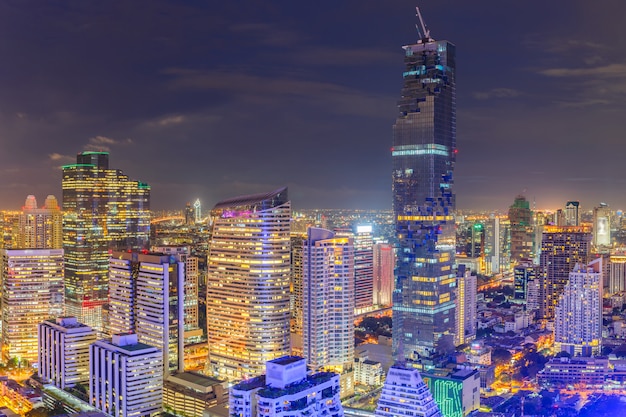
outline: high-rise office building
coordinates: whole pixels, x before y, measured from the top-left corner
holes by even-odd
[[[130,417],[159,416],[162,411],[163,387],[163,358],[162,353],[158,348],[137,342],[137,334],[125,334],[121,335],[113,335],[111,340],[99,340],[90,346],[89,392],[91,405],[108,414],[115,417]]]
[[[607,289],[608,295],[612,295],[621,292],[626,291],[626,253],[623,252],[619,253],[614,253],[610,255],[608,288]]]
[[[555,315],[555,351],[565,351],[571,355],[588,356],[600,354],[602,337],[602,284],[601,259],[597,259],[585,266],[578,263],[569,275],[569,280],[560,295]]]
[[[581,216],[580,207],[580,201],[568,201],[565,206],[564,217],[565,222],[564,226],[580,226],[580,220]]]
[[[373,246],[373,269],[374,273],[373,304],[376,306],[390,306],[392,303],[392,297],[394,285],[394,281],[395,253],[392,245],[388,243],[375,243]]]
[[[459,265],[457,273],[458,278],[457,287],[457,295],[456,299],[457,303],[456,310],[457,315],[456,320],[457,327],[456,332],[457,339],[455,343],[458,345],[468,343],[476,338],[477,322],[477,302],[476,298],[477,292],[477,276],[472,274],[470,270],[465,268],[464,265]]]
[[[113,252],[110,259],[110,275],[109,280],[110,298],[109,317],[111,334],[136,332],[139,342],[159,348],[163,353],[163,360],[166,375],[171,371],[184,371],[184,308],[185,264],[176,256],[159,253]]]
[[[553,320],[555,309],[559,297],[569,279],[569,274],[577,263],[585,264],[589,262],[591,239],[591,232],[587,226],[545,226],[544,228],[540,258],[541,276],[539,280],[540,287],[539,302],[539,318]]]
[[[455,46],[447,41],[436,41],[430,37],[429,31],[422,25],[423,36],[415,43],[403,47],[405,53],[402,91],[398,106],[399,114],[393,127],[393,145],[391,150],[393,163],[392,179],[393,209],[398,249],[393,304],[393,354],[395,358],[417,360],[419,356],[431,356],[438,353],[448,353],[454,350],[456,276],[454,271],[455,241],[453,174],[457,150],[456,145],[456,95],[455,79],[456,67]]]
[[[534,255],[534,241],[533,214],[530,208],[530,204],[526,198],[522,195],[518,195],[513,204],[509,209],[508,216],[510,223],[510,257],[511,261],[514,265],[524,260],[532,259]]]
[[[442,416],[449,417],[462,417],[467,416],[474,411],[479,409],[480,405],[480,372],[476,369],[467,369],[449,370],[433,369],[420,375],[428,387],[435,401],[438,406]]]
[[[354,305],[356,313],[371,310],[373,306],[373,287],[374,283],[373,268],[373,248],[372,225],[359,225],[355,227],[354,240]]]
[[[601,204],[593,209],[593,245],[596,251],[601,252],[608,252],[611,246],[611,212],[609,206],[605,203],[599,203]]]
[[[60,249],[63,247],[62,234],[62,214],[56,198],[51,195],[47,196],[43,208],[38,208],[36,199],[33,195],[29,195],[26,200],[25,204],[19,217],[19,230],[17,246],[14,248],[27,249]]]
[[[189,247],[185,246],[153,246],[150,250],[154,253],[159,253],[174,256],[176,260],[183,262],[185,266],[184,283],[184,318],[185,340],[192,342],[198,340],[199,322],[199,261],[198,257],[189,255]]]
[[[91,344],[96,342],[96,334],[91,328],[79,322],[74,317],[60,317],[44,321],[38,325],[38,375],[45,381],[49,381],[58,388],[63,389],[72,387],[79,383],[89,383],[89,349]]]
[[[290,229],[291,207],[286,187],[269,193],[244,196],[222,201],[216,204],[211,212],[212,225],[208,256],[207,289],[207,328],[209,352],[209,373],[219,378],[231,381],[252,377],[263,373],[266,362],[290,353]]]
[[[304,301],[303,288],[303,257],[304,243],[307,238],[307,233],[295,233],[291,232],[291,275],[290,290],[291,332],[301,337],[303,330],[303,316],[304,310],[303,305]]]
[[[303,354],[312,369],[331,369],[340,373],[347,369],[351,369],[354,361],[354,244],[352,238],[340,237],[328,230],[316,228],[309,228],[303,250]]]
[[[77,163],[63,166],[62,188],[63,192],[63,245],[65,250],[66,264],[65,290],[67,314],[77,317],[78,321],[90,326],[99,331],[103,331],[102,307],[108,300],[108,261],[110,249],[122,250],[147,248],[150,231],[150,213],[149,209],[150,187],[144,183],[131,180],[119,170],[109,168],[109,154],[105,152],[82,152],[77,155]]]
[[[389,369],[374,416],[381,417],[412,416],[435,417],[441,417],[442,415],[428,387],[416,369],[405,368],[398,365],[394,365]]]
[[[37,335],[37,325],[45,320],[63,315],[64,298],[63,287],[63,249],[5,249],[1,251],[2,256],[0,274],[0,281],[2,285],[2,302],[1,309],[2,331],[2,360],[6,361],[11,358],[22,358],[34,363],[38,361],[37,350],[38,346]]]
[[[541,275],[541,271],[538,265],[535,265],[529,262],[522,262],[514,267],[514,292],[513,299],[525,302],[528,300],[528,294],[529,282],[538,279]]]

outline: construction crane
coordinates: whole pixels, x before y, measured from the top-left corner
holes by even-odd
[[[420,40],[424,40],[429,41],[433,40],[430,36],[430,31],[426,26],[424,22],[423,18],[419,9],[419,7],[416,7],[416,16],[418,17],[421,28],[421,32],[419,27],[416,23],[416,27],[419,37],[420,35]]]

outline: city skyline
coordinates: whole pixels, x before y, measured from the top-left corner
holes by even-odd
[[[528,2],[504,5],[493,0],[476,4],[453,0],[430,4],[401,0],[392,4],[370,1],[314,4],[176,3],[168,1],[94,4],[37,4],[30,2],[0,5],[0,57],[11,64],[0,69],[0,86],[4,93],[0,103],[0,209],[18,209],[28,193],[42,200],[49,194],[60,195],[61,167],[83,150],[110,150],[113,165],[153,186],[154,209],[179,209],[199,197],[206,208],[223,198],[289,186],[294,208],[391,208],[389,177],[391,134],[398,92],[402,83],[402,46],[416,41],[414,6],[418,4],[434,38],[453,39],[459,49],[458,132],[460,146],[456,170],[457,209],[506,209],[520,192],[540,208],[556,208],[571,200],[579,200],[584,211],[604,201],[613,209],[626,208],[626,198],[616,193],[626,181],[626,167],[619,161],[625,129],[616,116],[622,108],[626,74],[625,30],[617,19],[626,6],[616,0],[603,0],[601,5],[576,0],[563,4]]]

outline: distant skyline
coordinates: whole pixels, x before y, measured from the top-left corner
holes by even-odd
[[[110,166],[152,186],[152,209],[179,209],[199,198],[205,211],[221,200],[243,194],[265,193],[287,185],[294,210],[309,208],[391,208],[391,128],[402,83],[403,45],[417,41],[415,9],[418,4],[433,38],[457,45],[457,159],[455,185],[458,210],[485,209],[505,211],[519,193],[540,209],[562,208],[568,200],[579,200],[584,212],[604,201],[613,209],[626,209],[626,126],[622,115],[626,107],[626,27],[622,24],[626,3],[619,0],[549,2],[534,0],[522,2],[443,0],[438,2],[361,0],[306,2],[186,1],[26,2],[0,2],[0,209],[19,209],[28,194],[34,194],[41,205],[49,193],[61,198],[61,165],[75,162],[76,154],[84,150],[110,150]]]

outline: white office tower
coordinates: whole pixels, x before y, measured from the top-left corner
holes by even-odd
[[[207,259],[207,331],[209,351],[208,373],[220,379],[235,381],[262,374],[267,361],[287,355],[290,351],[290,231],[291,207],[286,187],[270,193],[238,197],[217,203],[211,211],[212,226]]]
[[[249,380],[243,381],[230,388],[229,403],[229,417],[343,417],[344,413],[339,396],[339,375],[331,372],[323,372],[307,374],[307,364],[304,358],[292,356],[287,356],[266,362],[266,374]]]
[[[198,296],[199,290],[199,265],[197,257],[189,255],[189,247],[185,246],[158,246],[150,248],[152,252],[173,255],[180,261],[184,262],[185,266],[184,293],[184,316],[185,340],[189,337],[193,339],[197,329],[199,329],[199,300]]]
[[[428,387],[416,369],[409,369],[398,365],[394,365],[389,369],[375,413],[376,416],[382,417],[418,416],[423,417],[441,417],[440,411]]]
[[[60,389],[70,388],[79,383],[87,383],[89,379],[89,346],[96,341],[96,333],[90,327],[78,322],[75,317],[61,317],[54,320],[46,320],[38,325],[38,342],[39,346],[38,353],[38,374],[44,381],[48,381]]]
[[[373,265],[374,275],[373,304],[377,306],[390,306],[392,303],[392,298],[394,278],[395,256],[393,245],[386,243],[377,243],[373,245]]]
[[[601,349],[602,333],[602,286],[601,257],[585,266],[577,264],[569,275],[569,279],[559,299],[555,314],[555,351],[565,351],[571,355],[590,356],[599,354]]]
[[[312,369],[332,368],[340,373],[348,364],[351,369],[354,359],[354,280],[354,253],[353,238],[337,237],[329,230],[317,228],[309,228],[307,232],[308,236],[303,249],[303,346],[304,356]]]
[[[184,298],[185,266],[178,256],[155,253],[141,253],[113,252],[109,262],[109,294],[110,301],[109,320],[111,324],[112,334],[133,332],[137,334],[138,342],[157,347],[163,351],[163,362],[166,366],[165,373],[176,370],[184,371]]]
[[[162,412],[163,382],[163,356],[160,349],[138,342],[136,334],[113,335],[111,341],[100,340],[91,345],[90,352],[89,391],[91,405],[106,413],[115,417],[156,416]]]
[[[2,358],[5,362],[11,358],[21,358],[33,363],[37,362],[38,356],[37,325],[45,320],[63,315],[64,297],[64,253],[63,249],[5,249],[0,252],[2,256],[0,268],[0,279],[2,291],[1,319],[2,323]]]
[[[459,345],[471,342],[476,338],[477,322],[477,277],[471,274],[470,270],[466,269],[464,265],[459,265],[457,274],[456,321],[457,328],[456,333],[456,344]]]

